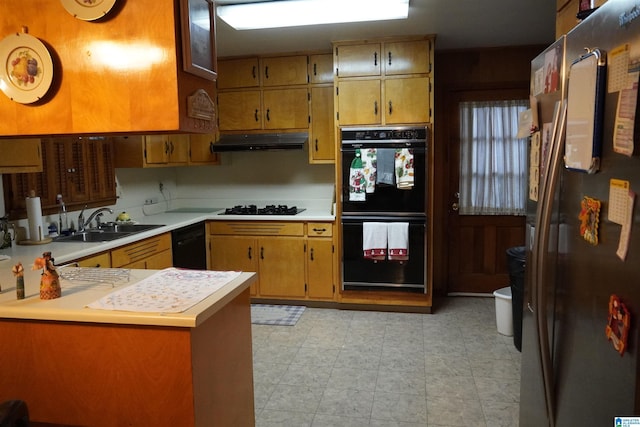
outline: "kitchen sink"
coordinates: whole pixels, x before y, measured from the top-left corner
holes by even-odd
[[[79,232],[66,236],[62,236],[55,238],[54,242],[102,242],[115,240],[121,238],[138,233],[156,228],[162,227],[164,225],[132,224],[119,224],[110,223],[102,225],[99,229],[91,229],[83,232]]]

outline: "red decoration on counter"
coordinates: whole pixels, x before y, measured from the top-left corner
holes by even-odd
[[[41,268],[43,269],[40,284],[40,299],[48,300],[58,298],[61,296],[61,290],[59,281],[59,277],[54,265],[54,260],[51,256],[51,252],[44,252],[42,258],[38,258],[34,261],[33,270]]]
[[[609,302],[609,312],[607,325],[605,329],[605,333],[608,340],[612,341],[613,346],[620,354],[622,356],[627,346],[628,333],[630,322],[630,314],[625,305],[616,295],[611,295]]]

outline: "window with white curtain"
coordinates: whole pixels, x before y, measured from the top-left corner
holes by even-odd
[[[517,139],[519,113],[528,108],[528,100],[507,100],[499,101],[460,102],[460,148],[459,213],[463,215],[525,215],[525,209],[527,186],[527,139]]]

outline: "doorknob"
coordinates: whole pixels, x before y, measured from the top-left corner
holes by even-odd
[[[459,198],[460,194],[461,193],[458,192],[454,193],[454,197],[455,201],[452,203],[451,208],[454,211],[458,211],[459,209]]]

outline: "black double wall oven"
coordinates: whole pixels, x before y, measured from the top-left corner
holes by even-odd
[[[344,290],[387,290],[426,293],[427,224],[428,160],[428,127],[343,127],[341,131],[341,178],[342,190],[340,204],[342,235],[342,277]]]

